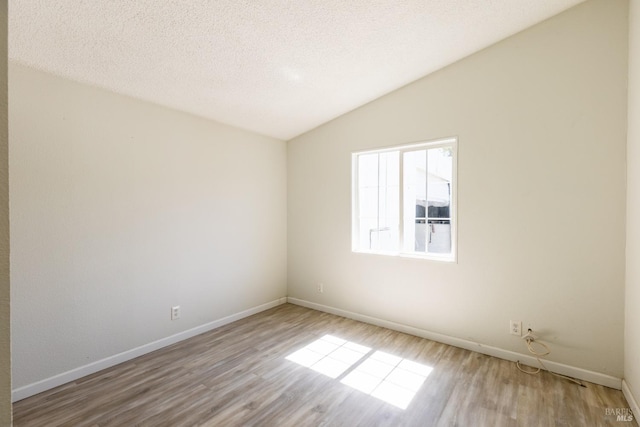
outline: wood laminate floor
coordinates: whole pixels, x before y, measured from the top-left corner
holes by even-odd
[[[18,402],[14,403],[14,426],[75,426],[384,426],[638,426],[635,422],[616,421],[615,410],[629,407],[620,391],[589,383],[582,387],[544,372],[537,375],[523,374],[511,362],[306,308],[285,304]]]

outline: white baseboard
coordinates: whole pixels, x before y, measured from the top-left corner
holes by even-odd
[[[252,315],[280,305],[286,303],[286,297],[278,299],[205,324],[179,333],[132,349],[88,364],[37,382],[23,386],[12,391],[12,403],[53,388],[116,365],[159,349],[176,343],[219,327]]]
[[[636,400],[629,387],[627,382],[623,378],[622,383],[622,391],[629,405],[629,406],[633,413],[634,419],[638,420],[638,417],[640,417],[640,407],[637,400]]]
[[[536,359],[532,356],[511,351],[433,332],[410,326],[348,311],[299,299],[288,297],[286,301],[290,303],[345,317],[394,330],[461,348],[511,361],[519,361],[526,365],[536,367],[538,366]],[[545,365],[550,371],[560,374],[583,380],[620,390],[622,386],[622,379],[608,375],[546,360]]]

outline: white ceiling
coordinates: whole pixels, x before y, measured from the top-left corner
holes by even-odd
[[[579,3],[584,0],[188,0],[9,0],[9,59],[62,76],[278,138],[287,140]]]

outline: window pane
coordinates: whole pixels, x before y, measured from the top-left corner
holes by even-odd
[[[379,221],[378,226],[379,249],[385,251],[398,251],[399,209],[399,152],[389,152],[387,153],[381,153],[379,159],[379,196],[378,217]]]
[[[399,215],[399,152],[393,152],[362,155],[358,156],[358,197],[359,229],[359,248],[367,250],[398,251]]]
[[[452,182],[453,162],[451,149],[447,147],[428,149],[428,173],[427,178],[428,196],[428,218],[450,218],[451,186]]]
[[[403,251],[408,252],[426,252],[426,209],[427,187],[426,171],[427,161],[427,150],[418,150],[403,153],[403,209],[404,213],[403,226]]]
[[[372,188],[361,188],[359,196],[359,207],[360,219],[375,219],[377,225],[378,209],[378,187]]]
[[[378,183],[378,153],[368,154],[358,156],[358,184],[360,188],[377,187]]]
[[[428,236],[428,253],[442,253],[446,254],[451,252],[451,227],[450,220],[428,220],[427,234]]]
[[[374,241],[377,246],[378,238],[377,233],[371,231],[377,229],[377,218],[361,218],[359,224],[360,225],[359,232],[358,248],[364,250],[372,250]]]
[[[377,235],[372,235],[378,227],[378,198],[379,194],[378,187],[378,154],[367,154],[358,157],[358,202],[359,224],[359,248],[367,250],[371,250],[377,247]]]

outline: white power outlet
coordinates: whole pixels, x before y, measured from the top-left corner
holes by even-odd
[[[317,288],[317,292],[322,293],[324,292],[324,287],[323,283],[318,283]]]
[[[520,321],[515,321],[511,320],[510,322],[509,331],[510,329],[510,334],[518,336],[522,336],[522,322]]]
[[[173,306],[171,309],[171,320],[175,320],[180,319],[180,306]]]

